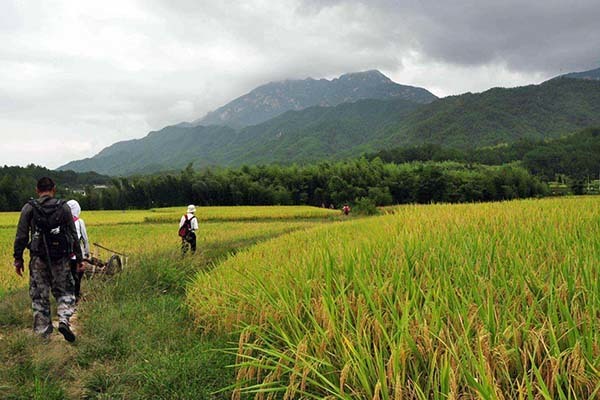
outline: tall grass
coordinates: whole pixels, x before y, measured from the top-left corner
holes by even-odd
[[[234,398],[244,393],[254,393],[256,398],[417,399],[479,398],[486,399],[584,399],[600,397],[600,271],[600,198],[587,197],[468,205],[400,206],[396,214],[319,228],[278,238],[238,254],[212,271],[200,273],[188,290],[188,301],[198,324],[219,333],[240,330],[239,345],[231,351],[237,355],[237,384]]]

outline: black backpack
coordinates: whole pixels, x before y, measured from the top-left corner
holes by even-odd
[[[33,225],[34,229],[30,247],[31,253],[36,256],[46,256],[52,260],[59,259],[70,255],[72,249],[71,242],[67,233],[67,228],[64,222],[66,217],[64,210],[64,203],[61,199],[51,204],[44,203],[43,205],[33,199],[28,202],[33,207]]]

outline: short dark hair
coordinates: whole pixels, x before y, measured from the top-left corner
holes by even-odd
[[[51,178],[47,177],[41,177],[37,182],[37,190],[41,192],[46,192],[50,191],[55,188],[55,183]]]

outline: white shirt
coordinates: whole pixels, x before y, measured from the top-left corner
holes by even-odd
[[[183,216],[182,216],[180,221],[179,228],[181,228],[184,224],[186,219],[186,215],[187,215],[187,219],[190,220],[191,231],[195,231],[199,229],[197,219],[194,214],[189,213]]]
[[[84,221],[79,218],[73,222],[76,227],[78,238],[79,238],[82,251],[83,258],[89,258],[90,254],[90,249],[89,244],[86,227]]]

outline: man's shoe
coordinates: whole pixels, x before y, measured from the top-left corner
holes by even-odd
[[[75,334],[73,333],[68,325],[62,322],[59,325],[58,329],[59,331],[64,337],[68,342],[74,342],[76,338]]]

